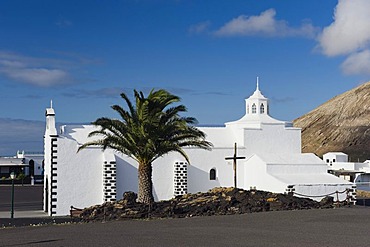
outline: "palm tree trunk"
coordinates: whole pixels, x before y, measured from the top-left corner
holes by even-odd
[[[139,185],[138,192],[138,202],[150,205],[154,200],[152,190],[152,165],[150,162],[149,164],[139,163],[138,174],[138,187]]]

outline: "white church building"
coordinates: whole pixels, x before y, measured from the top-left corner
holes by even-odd
[[[187,164],[183,157],[173,152],[153,162],[153,191],[155,200],[164,200],[187,193],[205,192],[213,187],[234,187],[234,179],[233,160],[224,158],[234,156],[234,149],[236,144],[237,155],[246,159],[237,159],[236,174],[236,184],[238,188],[264,190],[279,193],[293,192],[297,195],[319,200],[328,195],[344,200],[349,196],[343,191],[354,189],[354,184],[343,179],[327,173],[327,164],[312,153],[301,153],[301,129],[293,127],[292,123],[276,120],[269,115],[269,100],[260,93],[257,81],[257,87],[254,93],[244,101],[246,113],[240,120],[225,123],[225,127],[198,127],[207,135],[206,139],[213,143],[214,147],[209,151],[193,148],[185,148],[192,164]],[[52,106],[46,109],[46,128],[44,140],[45,146],[44,210],[50,215],[68,215],[71,206],[80,208],[120,199],[125,191],[132,191],[137,192],[138,184],[137,163],[128,156],[109,150],[104,151],[96,147],[89,147],[77,153],[78,147],[89,140],[88,134],[97,127],[90,125],[64,125],[57,131],[55,124],[55,113]],[[336,191],[341,192],[334,195]]]

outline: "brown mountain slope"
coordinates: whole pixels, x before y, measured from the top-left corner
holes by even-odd
[[[370,81],[358,87],[344,93],[333,98],[317,108],[293,121],[294,126],[302,128],[302,152],[313,152],[320,156],[330,151],[341,151],[347,153],[352,161],[362,160],[370,159]]]

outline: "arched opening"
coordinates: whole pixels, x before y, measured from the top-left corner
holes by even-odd
[[[252,114],[255,114],[256,112],[256,105],[254,103],[252,106]]]
[[[265,109],[264,106],[263,102],[260,106],[260,113],[263,114]]]
[[[211,169],[209,175],[210,173],[210,180],[216,180],[216,170],[217,169],[213,168]]]

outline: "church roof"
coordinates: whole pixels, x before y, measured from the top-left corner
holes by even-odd
[[[227,124],[240,124],[247,125],[244,127],[251,127],[253,128],[255,124],[284,124],[284,125],[288,124],[288,122],[282,121],[275,119],[270,116],[266,114],[246,114],[240,119],[239,120],[226,123]]]
[[[348,155],[342,152],[329,152],[324,154],[325,155],[339,155],[348,156]]]
[[[318,174],[314,173],[316,174],[312,176],[308,176],[307,174],[277,174],[279,175],[273,174],[269,174],[276,178],[288,184],[301,185],[308,185],[312,186],[314,184],[324,184],[322,183],[329,184],[344,184],[342,185],[348,184],[352,184],[352,183],[328,173],[322,173]]]
[[[258,157],[264,162],[267,164],[274,165],[274,164],[279,165],[305,165],[307,164],[312,165],[316,164],[321,165],[327,165],[321,159],[314,154],[312,153],[288,153],[290,154],[282,153],[277,154],[275,153],[261,153],[257,154],[254,154]]]
[[[327,174],[326,165],[320,158],[315,155],[311,153],[282,154],[281,154],[261,153],[259,154],[255,154],[246,161],[253,157],[257,157],[267,165],[272,167],[266,171],[272,176],[281,181],[288,184],[302,185],[323,184],[349,184],[351,183],[345,180],[328,173]],[[270,169],[276,166],[280,165],[284,166],[277,169]],[[291,168],[282,168],[286,165]],[[291,172],[286,172],[289,170]]]
[[[238,125],[243,128],[261,128],[261,124],[274,124],[285,125],[285,127],[293,127],[292,123],[278,120],[273,118],[269,115],[269,106],[268,99],[263,95],[259,89],[259,82],[257,77],[256,89],[250,97],[246,99],[246,108],[247,110],[245,115],[240,119],[235,121],[227,122],[226,125]],[[264,107],[261,111],[260,107]],[[252,110],[252,107],[256,108]]]
[[[248,98],[251,99],[267,99],[261,92],[259,89],[259,85],[258,76],[257,78],[256,89],[253,94]]]
[[[206,140],[211,142],[215,148],[233,147],[235,142],[235,138],[233,134],[229,130],[224,127],[197,127],[201,130],[206,134]],[[99,139],[99,137],[88,137],[88,134],[93,131],[99,129],[93,125],[65,125],[61,127],[61,132],[60,136],[70,139],[75,140],[77,143],[82,144],[86,142],[94,140]]]
[[[63,137],[74,140],[81,145],[89,141],[99,139],[99,137],[88,137],[89,133],[98,129],[96,126],[92,125],[63,125],[65,126],[61,126],[60,136]]]
[[[24,161],[24,159],[20,158],[12,158],[0,157],[0,166],[25,166]]]

